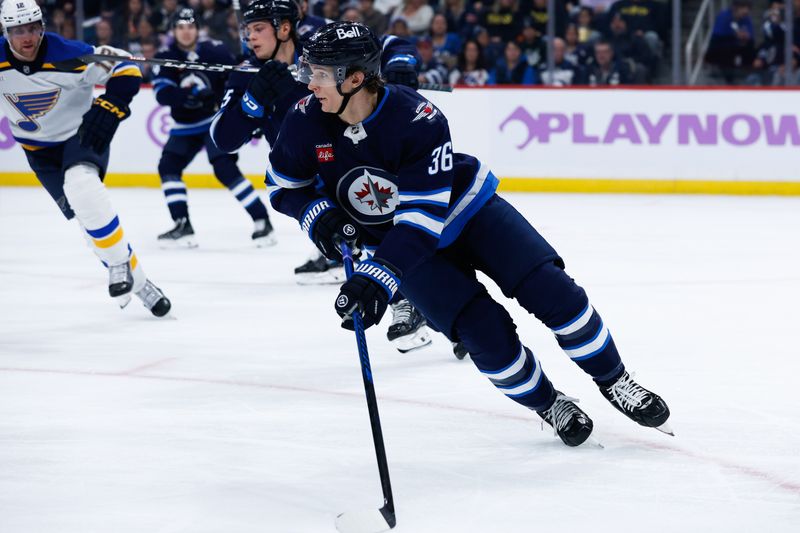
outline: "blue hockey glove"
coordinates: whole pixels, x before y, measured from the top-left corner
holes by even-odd
[[[418,73],[416,69],[416,61],[412,59],[411,61],[390,61],[382,71],[384,77],[388,83],[403,85],[416,89],[419,87]]]
[[[354,270],[351,278],[342,285],[335,302],[335,310],[342,319],[342,327],[353,331],[354,327],[352,316],[353,311],[357,309],[361,312],[365,329],[380,322],[382,317],[386,311],[388,304],[397,291],[399,284],[399,279],[388,264],[377,260],[367,260],[360,263]]]
[[[199,89],[195,86],[188,90],[184,96],[182,107],[193,110],[196,109],[206,108],[213,109],[216,107],[216,96],[213,90],[208,88],[203,89]]]
[[[322,198],[309,203],[305,208],[300,222],[301,226],[323,255],[328,259],[341,262],[342,256],[338,243],[345,242],[357,251],[360,234],[357,225],[339,208],[334,206],[332,202],[326,198]]]
[[[81,146],[92,149],[96,154],[102,154],[107,150],[120,122],[130,115],[130,110],[127,104],[120,98],[113,95],[105,94],[95,98],[90,108],[84,115],[81,125],[78,130],[78,134]]]
[[[258,118],[263,117],[265,108],[273,105],[275,101],[293,90],[297,84],[288,69],[288,65],[279,61],[273,61],[266,62],[252,78],[242,99],[242,110],[250,116]]]

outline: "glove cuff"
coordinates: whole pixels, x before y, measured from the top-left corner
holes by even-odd
[[[256,101],[249,91],[246,91],[241,99],[241,107],[244,113],[251,117],[256,118],[262,118],[264,115],[264,107]]]
[[[391,301],[398,289],[400,282],[397,276],[385,265],[373,260],[364,260],[353,270],[353,276],[364,276],[379,284],[386,292]]]
[[[321,216],[324,213],[335,208],[331,201],[326,198],[321,198],[307,204],[300,219],[301,228],[306,232],[309,237],[313,240],[313,229],[314,225]]]
[[[115,116],[118,120],[122,121],[130,115],[130,109],[124,100],[117,96],[106,93],[93,99],[93,104],[100,107]]]

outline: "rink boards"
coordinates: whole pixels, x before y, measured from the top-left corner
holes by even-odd
[[[502,180],[501,189],[516,191],[767,194],[800,195],[800,121],[798,114],[798,91],[780,90],[681,89],[675,90],[637,88],[621,90],[551,89],[457,89],[452,93],[423,93],[448,116],[456,150],[473,154],[485,161]],[[108,183],[121,186],[160,186],[156,170],[161,150],[172,123],[167,109],[158,105],[151,89],[145,87],[132,104],[132,116],[122,124],[113,144]],[[9,121],[21,117],[1,117],[0,128],[0,185],[36,185],[23,152],[11,136]],[[262,187],[268,147],[264,139],[254,140],[240,152],[240,169],[258,186]],[[207,160],[201,154],[187,169],[185,180],[190,187],[218,187]]]

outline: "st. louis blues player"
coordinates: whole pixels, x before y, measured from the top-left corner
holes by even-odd
[[[76,217],[84,235],[94,252],[109,270],[109,293],[124,308],[134,293],[155,316],[164,316],[171,308],[170,301],[146,276],[122,229],[119,218],[103,183],[109,158],[109,145],[120,122],[130,114],[129,103],[139,90],[141,73],[133,63],[108,61],[86,65],[76,58],[85,54],[128,55],[124,51],[109,47],[94,47],[75,41],[66,40],[45,30],[41,10],[35,0],[4,0],[0,12],[4,38],[0,38],[0,110],[11,119],[13,137],[22,145],[32,170],[68,220]],[[105,93],[93,99],[94,85],[105,85]]]
[[[243,176],[237,165],[238,156],[218,149],[209,136],[209,128],[224,91],[225,75],[221,73],[156,67],[153,83],[156,97],[159,103],[171,107],[171,115],[175,122],[163,151],[158,168],[166,201],[175,227],[157,237],[161,244],[196,247],[194,231],[189,218],[187,190],[182,178],[183,171],[203,147],[219,181],[225,185],[254,221],[252,237],[257,246],[275,245],[273,229],[268,217],[267,209],[250,182]],[[199,40],[199,23],[192,8],[182,8],[176,15],[172,25],[174,41],[156,54],[157,58],[225,64],[235,64],[235,59],[222,43],[209,40]]]
[[[360,23],[336,22],[317,31],[305,44],[298,77],[314,92],[289,111],[270,155],[267,183],[274,208],[299,220],[314,242],[327,254],[334,254],[339,241],[354,242],[373,252],[372,258],[361,262],[350,279],[342,285],[334,305],[345,327],[352,327],[351,314],[358,309],[367,328],[379,322],[394,294],[400,289],[441,332],[463,340],[476,366],[496,387],[518,403],[538,412],[568,446],[580,445],[591,435],[592,420],[567,397],[554,388],[531,350],[522,345],[507,309],[492,299],[475,274],[479,269],[552,330],[562,348],[580,368],[590,375],[613,406],[641,425],[664,429],[670,412],[662,398],[638,385],[626,371],[609,332],[584,291],[565,273],[563,259],[521,214],[495,193],[498,180],[476,157],[454,152],[447,121],[442,112],[413,90],[397,85],[385,86],[379,76],[381,46],[368,28]]]
[[[248,64],[261,68],[257,74],[234,72],[229,77],[222,106],[214,120],[211,129],[212,138],[219,148],[227,152],[236,151],[261,131],[271,145],[275,142],[282,121],[288,110],[299,100],[311,94],[306,85],[296,81],[287,66],[295,64],[298,46],[295,28],[299,15],[296,3],[291,0],[254,0],[243,13],[249,44],[253,54],[248,60]],[[405,299],[398,297],[392,304],[394,318],[387,335],[402,353],[425,346],[431,342],[425,319]],[[341,263],[319,256],[294,270],[302,283],[341,283],[344,279]],[[397,56],[409,54],[407,43],[398,39],[391,41],[398,51]],[[402,61],[397,63],[403,70],[410,61]],[[390,49],[385,57],[393,57]]]

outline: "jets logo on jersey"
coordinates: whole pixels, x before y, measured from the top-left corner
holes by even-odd
[[[366,225],[380,224],[391,221],[399,200],[397,189],[397,177],[384,170],[372,167],[356,167],[344,175],[340,180],[337,187],[337,196],[340,204],[360,223]]]
[[[331,142],[326,144],[318,145],[315,146],[317,158],[320,163],[332,162],[335,160],[332,146]]]
[[[304,99],[299,100],[295,106],[295,108],[304,114],[306,113],[306,108],[309,103],[310,102],[313,95],[309,95],[303,98]]]
[[[416,116],[412,120],[412,122],[416,122],[423,119],[431,120],[438,114],[438,110],[428,101],[420,103],[416,109]]]
[[[36,120],[52,110],[58,100],[61,90],[60,88],[55,90],[35,93],[15,94],[4,94],[5,98],[11,103],[24,118],[15,124],[26,132],[32,132],[37,131],[40,127]]]
[[[197,88],[197,90],[201,90],[211,88],[212,84],[207,76],[201,73],[191,72],[181,77],[179,84],[181,88]]]

